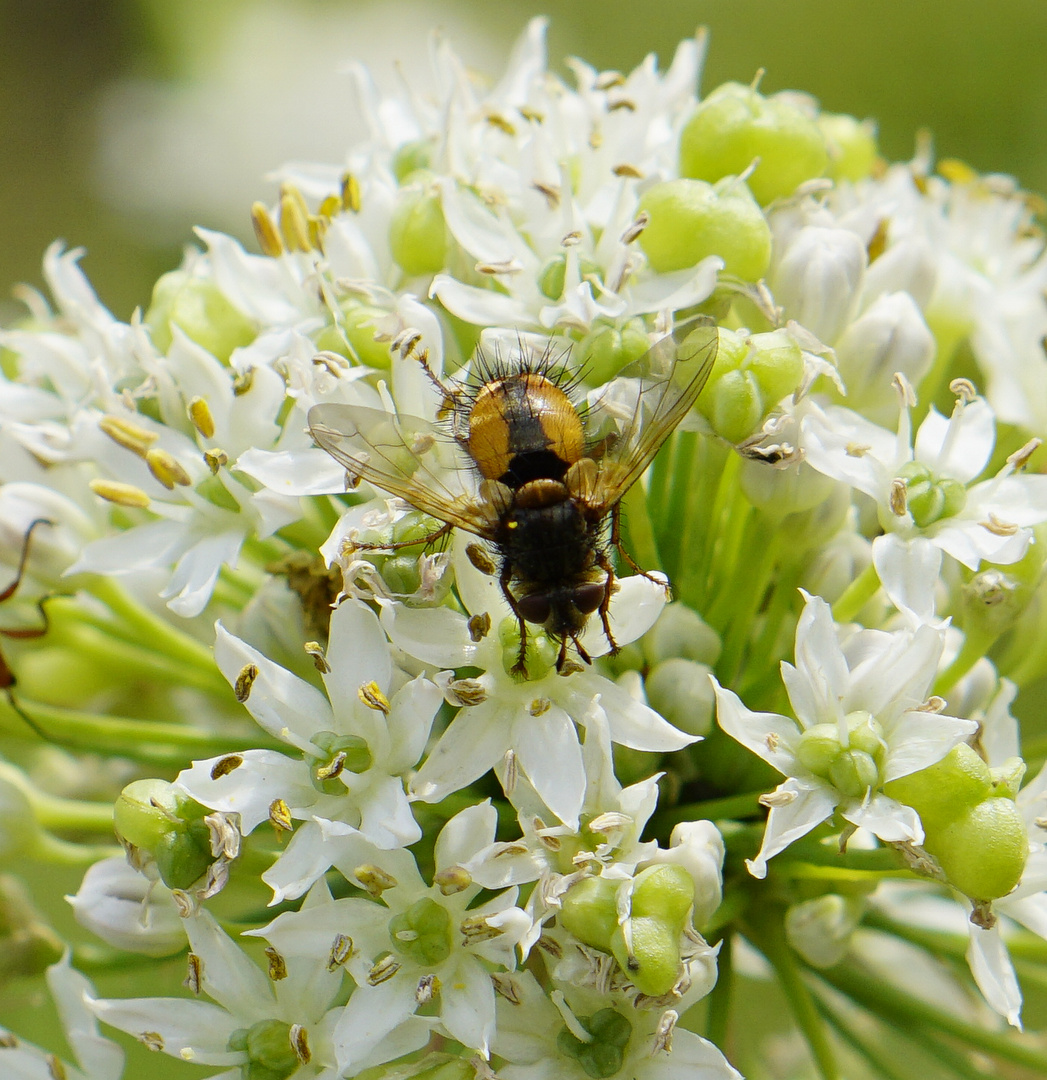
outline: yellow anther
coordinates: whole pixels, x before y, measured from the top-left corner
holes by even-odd
[[[101,498],[118,505],[134,508],[145,508],[149,506],[150,500],[149,496],[137,486],[125,483],[98,479],[90,480],[89,485],[92,491]]]
[[[215,432],[214,420],[206,400],[198,396],[191,399],[187,408],[188,417],[198,432],[205,438],[209,439],[213,437]]]
[[[341,190],[341,200],[345,209],[354,213],[359,213],[362,204],[360,187],[357,178],[351,173],[347,172],[342,175]]]
[[[243,703],[248,700],[254,682],[259,674],[259,670],[255,664],[248,664],[243,667],[238,675],[234,685],[234,693],[238,702]]]
[[[192,482],[188,473],[171,453],[161,448],[154,447],[146,452],[145,461],[152,475],[168,490],[172,490],[176,486],[190,486]]]
[[[251,208],[251,220],[259,246],[263,254],[270,257],[278,257],[284,254],[284,246],[278,229],[269,212],[268,208],[261,202],[255,202]]]
[[[218,471],[228,463],[228,456],[226,452],[220,449],[209,449],[204,451],[203,458],[213,476],[217,475]]]
[[[359,700],[367,707],[387,715],[390,710],[390,703],[388,699],[378,686],[376,682],[372,681],[361,686],[358,691]]]
[[[107,436],[120,445],[141,456],[158,440],[158,435],[125,418],[106,415],[99,420],[99,427]]]
[[[282,191],[279,205],[280,211],[279,223],[281,235],[288,250],[306,252],[313,250],[309,234],[308,215],[300,195],[295,189]]]

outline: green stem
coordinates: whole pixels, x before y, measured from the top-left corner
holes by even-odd
[[[214,662],[210,648],[176,627],[170,622],[152,612],[130,596],[113,578],[97,576],[84,588],[104,603],[134,634],[129,638],[188,665],[214,669]]]
[[[52,741],[63,745],[103,752],[114,752],[141,760],[181,765],[187,757],[204,758],[237,751],[249,746],[282,747],[260,732],[261,739],[212,732],[182,724],[166,723],[105,715],[23,700],[20,705]],[[24,720],[0,697],[0,729],[28,738]]]
[[[925,1027],[935,1032],[953,1037],[981,1052],[1033,1069],[1037,1075],[1047,1075],[1047,1054],[1026,1042],[1017,1034],[1006,1035],[977,1028],[952,1014],[900,989],[857,969],[839,965],[833,969],[816,973],[820,978],[865,1008],[909,1029]]]
[[[658,835],[667,835],[673,827],[682,822],[702,820],[742,819],[759,816],[764,812],[758,800],[765,792],[761,791],[733,795],[722,798],[678,805],[655,812],[650,823],[649,830]]]
[[[725,633],[723,649],[716,666],[720,677],[727,686],[734,683],[747,658],[747,649],[757,613],[763,601],[778,562],[779,546],[777,534],[764,538],[763,545],[752,543],[766,524],[755,510],[749,518],[743,544],[748,549],[758,552],[754,564],[746,565],[745,558],[739,559],[733,588],[736,604]]]
[[[662,509],[663,528],[660,532],[661,548],[666,569],[672,581],[677,582],[681,575],[685,515],[692,482],[691,478],[695,463],[698,435],[690,432],[676,433],[672,472],[669,482],[667,497]]]
[[[729,1036],[731,1001],[734,979],[732,952],[732,937],[725,937],[717,959],[717,980],[708,997],[708,1008],[706,1024],[706,1037],[717,1046],[723,1048],[727,1046]]]
[[[821,1014],[847,1043],[871,1066],[873,1074],[883,1080],[912,1080],[908,1075],[895,1069],[893,1062],[882,1052],[882,1044],[875,1044],[863,1036],[859,1035],[855,1028],[846,1021],[838,1010],[831,1008],[828,1002],[816,993],[814,1001]]]
[[[963,644],[958,654],[946,669],[939,674],[934,684],[933,693],[940,696],[945,696],[963,676],[967,674],[977,661],[984,656],[997,635],[971,631],[965,634]]]
[[[704,620],[722,634],[728,625],[733,622],[740,596],[747,599],[750,591],[751,552],[744,550],[745,538],[756,512],[750,505],[739,500],[729,509],[723,532],[715,544],[707,580],[711,583],[712,602],[703,611]]]
[[[854,579],[832,607],[833,619],[840,624],[852,621],[861,609],[875,594],[881,585],[874,566],[871,561],[858,577]]]
[[[634,484],[626,493],[622,501],[623,510],[622,519],[625,549],[639,566],[649,570],[661,568],[660,557],[654,531],[648,509],[647,495],[641,484]]]
[[[769,909],[763,912],[759,922],[745,925],[744,933],[763,954],[775,970],[785,996],[823,1080],[839,1080],[840,1074],[825,1024],[806,982],[795,953],[786,941],[780,911]]]
[[[32,859],[38,862],[63,866],[88,866],[103,859],[123,854],[122,849],[115,845],[86,845],[63,840],[41,830],[34,835]]]
[[[191,687],[228,701],[230,688],[215,665],[213,657],[208,656],[206,664],[188,664],[183,660],[124,640],[100,629],[96,622],[84,620],[80,622],[64,621],[53,628],[53,643],[64,645],[80,657],[94,660],[103,671],[118,671],[123,683],[137,678],[147,682],[156,681]]]
[[[39,824],[46,829],[53,829],[113,834],[113,804],[109,802],[98,802],[60,798],[34,788],[26,792],[35,817]]]

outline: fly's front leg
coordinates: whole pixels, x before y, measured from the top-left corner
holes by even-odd
[[[450,523],[445,523],[438,529],[423,537],[412,539],[379,544],[362,543],[354,540],[352,543],[356,550],[367,551],[387,551],[422,545],[427,548],[450,533],[454,526]]]
[[[600,551],[597,556],[597,563],[605,572],[606,576],[605,581],[604,594],[598,609],[606,639],[610,646],[610,656],[619,653],[619,647],[613,636],[609,621],[609,608],[612,595],[617,591],[616,580],[613,566],[605,551]]]
[[[520,642],[517,662],[512,666],[511,673],[527,676],[526,659],[527,639],[526,622],[519,610],[518,604],[509,587],[512,576],[512,570],[511,563],[506,559],[499,577],[499,583],[503,594],[517,620],[520,638]]]

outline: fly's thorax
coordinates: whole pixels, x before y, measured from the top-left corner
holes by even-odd
[[[466,447],[482,477],[518,488],[536,479],[561,480],[570,466],[580,459],[584,451],[585,437],[581,417],[563,389],[546,376],[535,372],[522,372],[493,380],[481,388],[469,413]]]

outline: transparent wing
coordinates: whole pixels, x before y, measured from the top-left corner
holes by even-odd
[[[480,500],[462,489],[461,477],[467,470],[446,462],[449,455],[448,437],[431,423],[420,418],[403,415],[394,417],[384,411],[361,406],[328,403],[313,406],[308,413],[309,428],[314,441],[344,467],[354,483],[364,480],[402,499],[417,509],[487,539],[492,535],[492,518]]]
[[[691,321],[655,343],[651,349],[612,380],[588,406],[587,429],[591,456],[597,460],[598,474],[589,503],[594,510],[610,509],[646,469],[665,440],[689,412],[706,383],[717,354],[718,333],[714,321]]]

